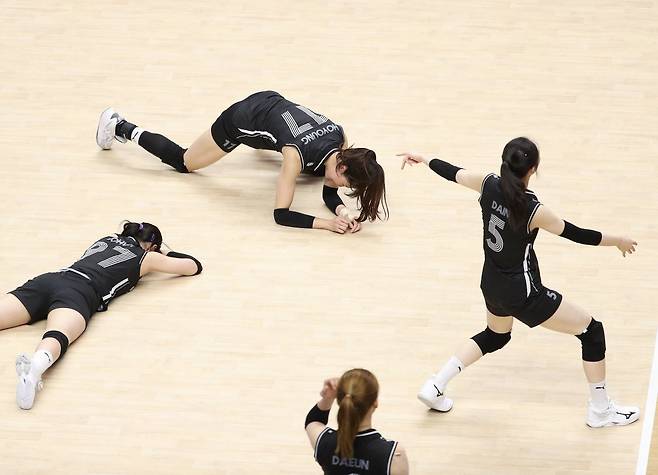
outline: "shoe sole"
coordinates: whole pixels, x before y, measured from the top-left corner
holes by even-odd
[[[447,409],[439,409],[433,406],[432,401],[431,401],[425,398],[420,394],[418,394],[417,397],[420,401],[430,409],[437,412],[441,412],[443,413],[450,412],[455,404],[451,403],[449,408]]]
[[[587,426],[591,428],[599,428],[617,426],[624,426],[629,425],[639,420],[639,415],[638,413],[638,417],[635,418],[626,422],[625,420],[623,423],[613,422],[614,421],[603,423],[597,424],[593,424],[588,421],[586,423]]]
[[[96,135],[96,140],[97,144],[101,149],[106,150],[111,149],[111,141],[108,147],[102,147],[100,137],[101,126],[107,123],[111,118],[114,113],[113,108],[109,107],[102,112],[99,118],[99,120]]]

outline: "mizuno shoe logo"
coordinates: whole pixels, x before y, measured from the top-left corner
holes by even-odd
[[[605,386],[598,386],[596,387],[594,388],[596,389],[605,389]]]
[[[622,415],[627,419],[625,420],[629,420],[632,415],[636,413],[634,412],[630,411],[632,412],[626,413],[616,412],[617,414]]]
[[[433,385],[437,392],[437,397],[441,397],[443,394],[438,388],[436,385]]]

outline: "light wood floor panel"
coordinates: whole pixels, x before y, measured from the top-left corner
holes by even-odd
[[[657,2],[568,1],[381,2],[68,2],[0,2],[0,141],[2,148],[0,187],[2,290],[10,290],[31,276],[70,264],[92,241],[128,217],[158,223],[171,247],[199,256],[206,270],[199,278],[143,282],[135,292],[116,301],[107,313],[95,316],[87,332],[47,376],[33,411],[21,412],[14,403],[14,356],[35,347],[45,324],[0,332],[0,474],[319,474],[302,429],[305,413],[315,400],[322,379],[359,365],[377,374],[382,390],[375,426],[407,447],[413,474],[626,474],[634,469],[642,425],[595,431],[584,426],[587,394],[577,339],[516,325],[511,345],[467,370],[449,386],[456,405],[451,414],[428,414],[414,397],[419,386],[450,355],[459,342],[484,328],[483,305],[479,290],[481,224],[476,197],[422,169],[400,170],[395,153],[409,149],[436,154],[461,166],[495,171],[504,142],[523,133],[538,141],[542,155],[539,180],[532,185],[543,201],[576,224],[631,234],[640,242],[638,254],[624,260],[612,249],[585,248],[542,233],[537,246],[544,282],[588,309],[606,325],[610,390],[623,403],[644,404],[656,328],[658,179],[658,57]],[[130,143],[99,152],[93,138],[99,112],[110,104],[141,126],[187,145],[233,102],[262,89],[273,89],[342,123],[352,143],[374,148],[386,171],[391,220],[368,225],[356,236],[275,227],[271,214],[279,160],[276,155],[240,148],[220,163],[197,174],[180,176]],[[327,217],[320,198],[321,181],[306,179],[297,189],[294,208]]]

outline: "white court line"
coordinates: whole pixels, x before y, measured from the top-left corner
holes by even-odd
[[[636,475],[645,475],[647,472],[652,433],[658,394],[658,332],[656,336],[656,341],[654,349],[654,354],[647,399],[645,407],[643,429],[641,437],[641,441],[636,470]]]

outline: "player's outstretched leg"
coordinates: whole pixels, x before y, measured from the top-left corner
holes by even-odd
[[[484,354],[494,352],[506,345],[511,340],[511,331],[513,323],[513,318],[496,316],[487,311],[487,326],[484,330],[465,342],[440,370],[426,381],[417,395],[418,399],[430,408],[442,412],[446,412],[453,408],[453,401],[445,396],[446,388],[450,380],[460,373],[464,368],[479,360]]]
[[[115,139],[123,144],[129,140],[136,143],[153,155],[159,158],[164,163],[184,174],[207,166],[217,161],[227,154],[215,143],[210,130],[205,132],[186,150],[163,135],[149,132],[129,122],[113,109],[109,108],[101,113],[96,135],[96,140],[99,147],[105,150],[110,149]]]
[[[43,373],[65,354],[70,343],[74,341],[84,332],[86,325],[84,317],[75,310],[64,308],[59,308],[51,311],[48,317],[46,331],[34,354],[30,357],[25,354],[19,355],[16,360],[16,369],[18,377],[16,396],[18,406],[22,409],[32,409],[36,394],[43,387],[42,378]]]
[[[555,331],[574,335],[581,340],[583,365],[584,371],[589,384],[590,394],[586,424],[591,427],[600,427],[620,425],[626,425],[638,420],[640,413],[639,408],[634,406],[623,406],[610,399],[607,392],[606,381],[605,354],[606,349],[604,329],[602,323],[594,319],[584,310],[564,299],[554,315],[541,325]]]

